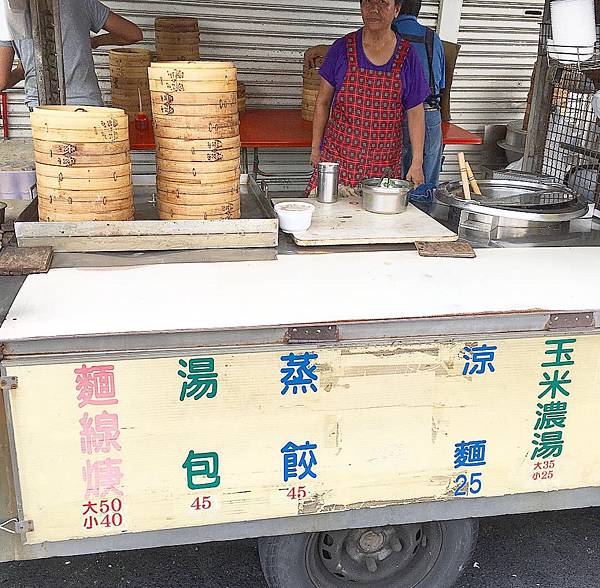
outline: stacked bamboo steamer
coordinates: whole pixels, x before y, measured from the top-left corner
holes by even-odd
[[[145,49],[131,48],[119,48],[109,50],[109,64],[111,80],[112,107],[123,109],[131,119],[140,111],[140,97],[142,112],[151,115],[151,106],[148,76],[148,69],[151,63],[151,52]]]
[[[243,114],[246,110],[246,88],[244,83],[237,81],[237,93],[238,109],[239,115]]]
[[[128,118],[123,110],[111,108],[80,106],[46,106],[35,108],[31,115],[40,221],[106,221],[133,220],[134,213],[129,141],[128,136]]]
[[[231,219],[240,217],[240,146],[237,92],[237,75],[235,65],[229,62],[198,61],[173,63],[153,63],[149,71],[156,149],[157,173],[157,202],[160,219],[167,220],[202,219]]]
[[[189,61],[198,60],[200,57],[199,42],[199,29],[197,19],[184,17],[159,17],[155,19],[155,39],[157,60],[162,62]]]
[[[319,68],[329,48],[327,45],[319,45],[304,52],[303,69],[303,84],[302,107],[302,118],[308,121],[312,121],[313,119],[316,102],[321,80],[319,73]],[[308,56],[308,52],[316,49],[319,50],[313,67],[309,61]]]

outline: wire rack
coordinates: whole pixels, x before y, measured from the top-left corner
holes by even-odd
[[[599,176],[600,172],[600,93],[600,42],[596,42],[594,47],[560,47],[553,44],[550,35],[551,28],[549,23],[543,23],[540,38],[540,55],[547,57],[553,82],[552,104],[544,155],[542,173],[552,177],[571,188],[591,202],[595,201],[600,204]]]

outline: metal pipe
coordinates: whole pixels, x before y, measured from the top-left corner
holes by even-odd
[[[9,138],[9,122],[8,101],[6,93],[2,92],[1,94],[0,92],[1,100],[0,116],[2,119],[3,139],[5,140]]]
[[[60,0],[52,0],[52,10],[54,22],[54,38],[56,54],[56,62],[59,86],[60,104],[66,104],[66,89],[64,65],[64,58],[62,36],[62,30],[60,10]]]

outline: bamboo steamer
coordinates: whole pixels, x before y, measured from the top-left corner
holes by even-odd
[[[237,93],[238,111],[241,116],[246,110],[246,88],[244,83],[237,81]]]
[[[131,176],[114,176],[103,178],[72,178],[61,176],[52,177],[40,175],[37,175],[37,183],[38,187],[62,190],[69,190],[82,191],[89,190],[93,191],[123,188],[131,184]]]
[[[231,62],[198,62],[152,64],[149,73],[156,143],[157,191],[159,216],[164,220],[239,218],[240,210],[239,186],[240,154],[237,70]]]
[[[90,155],[82,155],[76,154],[72,155],[57,153],[51,153],[35,152],[35,158],[36,162],[41,164],[62,167],[69,167],[73,168],[84,167],[108,167],[112,165],[117,166],[130,163],[130,153],[126,152],[106,156]]]
[[[188,81],[174,80],[167,78],[149,79],[150,91],[167,92],[171,93],[182,92],[194,92],[221,93],[234,92],[237,88],[237,84],[235,80],[223,81],[211,81],[210,83],[199,81]]]
[[[199,43],[199,28],[197,19],[182,17],[159,17],[155,19],[155,39],[157,60],[158,62],[176,60],[199,59],[200,55]]]
[[[232,101],[228,102],[223,102],[217,105],[186,105],[164,104],[153,104],[153,112],[157,115],[172,116],[195,117],[218,117],[228,115],[238,115],[238,103],[236,98]]]
[[[37,189],[38,196],[50,202],[63,203],[69,204],[73,202],[84,203],[82,202],[115,201],[119,201],[133,198],[133,187],[131,184],[120,188],[115,189],[93,190],[65,190],[49,188],[38,186]]]
[[[185,176],[190,176],[192,179],[197,176],[201,177],[205,174],[211,174],[239,169],[240,165],[240,159],[238,158],[232,160],[222,161],[177,161],[169,160],[157,157],[157,171],[166,177],[173,174],[181,174],[183,180]]]
[[[205,92],[176,92],[172,93],[168,92],[151,91],[151,100],[152,104],[159,105],[165,104],[178,106],[183,105],[220,105],[234,102],[238,96],[236,92],[209,93]]]
[[[157,173],[157,183],[161,186],[163,190],[179,190],[186,193],[203,193],[199,187],[214,186],[215,190],[211,189],[206,191],[208,193],[215,193],[218,191],[225,191],[224,186],[231,186],[233,182],[239,182],[240,173],[238,168],[234,170],[216,173],[205,173],[194,176],[191,174],[179,174],[175,172],[165,172]]]
[[[131,177],[131,163],[126,164],[97,167],[68,167],[64,168],[59,166],[51,165],[40,163],[36,160],[36,171],[37,175],[53,178],[93,179],[100,179],[118,177],[124,176]]]
[[[239,204],[228,203],[220,205],[200,205],[180,206],[168,204],[163,204],[159,201],[158,207],[159,217],[163,220],[217,220],[236,219],[240,218],[240,209]]]
[[[123,109],[130,119],[141,111],[151,115],[150,95],[148,73],[152,56],[150,51],[143,49],[131,48],[119,48],[109,50],[109,65],[111,80],[111,98],[113,106]]]
[[[39,207],[47,211],[51,210],[56,213],[73,212],[71,213],[102,214],[107,214],[114,212],[131,211],[131,198],[127,197],[120,200],[111,200],[99,199],[92,201],[59,201],[52,199],[47,199],[38,194]]]
[[[205,151],[226,150],[240,147],[240,137],[238,135],[230,138],[216,139],[204,139],[188,140],[172,139],[161,137],[156,137],[155,140],[157,149],[165,150],[200,151]]]
[[[125,220],[133,218],[133,198],[127,115],[123,110],[112,108],[69,106],[47,106],[35,108],[31,115],[38,196],[38,212],[41,221]]]
[[[175,32],[198,31],[198,21],[196,18],[188,17],[179,17],[163,16],[155,18],[155,30],[158,31]]]
[[[39,220],[43,222],[76,222],[99,221],[129,221],[134,220],[134,211],[133,207],[116,211],[112,211],[104,213],[90,213],[66,211],[61,211],[57,212],[50,208],[40,205],[38,209]]]
[[[118,154],[129,153],[130,150],[129,141],[124,141],[112,143],[80,143],[62,142],[39,140],[34,139],[33,143],[35,152],[56,156],[62,155],[83,156],[104,156]]]
[[[167,160],[185,162],[202,162],[231,161],[237,159],[239,162],[240,156],[240,152],[239,148],[235,148],[223,150],[206,150],[202,151],[193,149],[183,150],[175,150],[165,149],[157,147],[156,152],[162,160]]]
[[[177,62],[153,63],[149,69],[149,80],[160,80],[165,78],[185,82],[204,82],[208,81],[221,82],[235,81],[237,91],[237,71],[235,65],[231,62],[187,61],[189,62]]]
[[[199,43],[199,35],[198,31],[179,32],[165,31],[155,31],[155,42],[160,45],[166,46],[191,45]]]
[[[157,179],[157,190],[164,193],[168,193],[177,196],[187,196],[195,198],[210,194],[229,194],[232,190],[239,195],[240,191],[240,182],[239,173],[235,173],[219,174],[214,174],[214,181],[210,183],[210,177],[207,175],[203,176],[204,182],[186,183],[175,182],[159,177]]]
[[[236,203],[239,202],[240,194],[239,183],[237,189],[233,188],[228,191],[204,194],[190,194],[171,191],[165,191],[157,190],[157,196],[161,202],[170,204],[189,205],[207,205]]]
[[[161,139],[164,138],[175,140],[209,140],[233,138],[239,137],[239,125],[232,126],[226,125],[206,125],[194,128],[161,127],[154,125],[154,130],[155,138]]]

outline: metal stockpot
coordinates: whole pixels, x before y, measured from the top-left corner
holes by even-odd
[[[378,178],[365,179],[361,184],[361,188],[363,200],[362,206],[364,210],[375,213],[384,214],[397,214],[405,211],[408,207],[409,193],[413,186],[411,183],[405,180],[393,179],[387,181],[393,185],[393,187],[378,186],[381,180]]]

